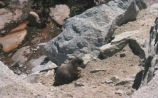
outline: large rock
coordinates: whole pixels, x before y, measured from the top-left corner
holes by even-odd
[[[20,31],[13,33],[7,35],[3,37],[0,37],[0,43],[3,47],[3,51],[7,53],[17,48],[22,42],[25,38],[27,34],[27,31],[25,30],[21,30],[23,31]]]
[[[45,47],[46,53],[51,59],[52,60],[60,65],[62,63],[67,59],[72,57],[73,56],[83,56],[86,54],[90,54],[94,57],[98,56],[99,52],[98,48],[105,44],[107,44],[111,39],[114,31],[117,25],[120,25],[131,20],[135,19],[137,14],[139,10],[139,8],[136,3],[135,0],[129,1],[122,0],[119,0],[115,1],[111,1],[106,4],[103,4],[89,9],[81,14],[66,20],[63,26],[63,32],[58,36],[50,41]],[[131,14],[132,13],[132,17],[129,17]]]
[[[64,24],[64,20],[68,18],[69,18],[70,10],[68,6],[66,5],[56,5],[55,8],[50,8],[50,14],[51,18],[55,20],[59,25],[63,25]]]
[[[45,89],[46,88],[40,85],[35,85],[29,84],[24,81],[21,79],[16,75],[5,65],[0,61],[0,98],[35,98],[37,97],[46,98],[47,96]]]

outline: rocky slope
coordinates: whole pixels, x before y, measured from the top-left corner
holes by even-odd
[[[60,27],[63,24],[57,25],[57,19],[52,20],[54,16],[59,17],[63,15],[51,14],[46,23],[47,26],[43,29],[30,26],[25,27],[25,23],[19,26],[15,24],[13,27],[7,29],[8,25],[4,25],[5,29],[1,30],[0,34],[3,38],[11,32],[16,27],[24,28],[28,33],[25,40],[14,50],[8,53],[3,52],[0,49],[0,60],[9,65],[7,66],[0,62],[0,78],[0,97],[3,98],[63,98],[72,98],[70,97],[79,98],[125,98],[132,95],[133,98],[139,98],[142,96],[149,98],[156,95],[156,81],[157,79],[155,63],[151,63],[154,67],[146,67],[145,60],[149,56],[145,49],[149,52],[155,52],[153,51],[148,51],[149,48],[144,46],[145,39],[147,39],[155,33],[156,29],[151,30],[151,35],[149,34],[151,26],[152,26],[155,20],[157,11],[154,5],[150,6],[146,9],[141,8],[145,8],[143,0],[131,0],[132,2],[121,0],[95,0],[95,3],[99,6],[90,5],[94,7],[87,10],[81,14],[73,17],[69,16],[69,6],[72,11],[72,6],[60,5],[60,7],[66,8],[68,13],[62,16],[71,17],[65,21],[62,17],[60,21],[64,22],[62,33]],[[54,69],[57,65],[52,62],[55,58],[55,63],[60,64],[75,55],[76,56],[82,56],[86,64],[86,68],[82,70],[80,78],[71,83],[58,86],[53,86],[54,80]],[[142,80],[142,84],[146,83],[146,79],[151,78],[150,73],[155,74],[155,76],[148,86],[143,86],[137,91],[133,88],[138,88],[139,84]],[[140,78],[137,73],[141,72],[144,69],[143,66],[138,66],[145,64],[145,72],[150,74],[146,76],[144,73],[144,78],[137,82],[135,78]],[[48,57],[44,55],[44,45],[48,42],[48,43],[45,47]],[[153,43],[149,43],[145,45],[153,46],[150,48],[155,50]],[[57,35],[58,36],[49,42],[47,41]],[[17,24],[24,23],[17,20]],[[156,37],[150,38],[154,42]],[[9,14],[12,18],[14,14]],[[4,32],[4,30],[8,30],[9,32]],[[74,2],[82,1],[83,0],[78,0]],[[60,36],[57,32],[61,32]],[[153,3],[147,2],[150,5]],[[155,57],[156,59],[156,55],[151,55]],[[5,12],[4,15],[8,15]],[[132,17],[128,17],[132,14]],[[13,34],[17,34],[14,31]],[[136,19],[135,21],[130,21]],[[152,93],[153,86],[154,88]],[[60,9],[59,12],[61,14]],[[133,96],[133,92],[135,92]]]

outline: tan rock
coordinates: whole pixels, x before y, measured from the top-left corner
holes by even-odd
[[[68,6],[66,5],[56,5],[55,8],[50,8],[50,15],[52,18],[53,19],[58,23],[58,24],[63,25],[65,19],[68,18],[69,18],[70,10]]]
[[[26,25],[30,22],[27,21],[21,24],[17,27],[11,30],[11,32],[19,31],[23,30],[28,26]]]
[[[0,39],[0,43],[3,47],[3,51],[8,53],[9,52],[18,47],[24,39],[27,33],[27,31],[25,30],[24,30],[14,33],[9,34],[4,37],[1,37]]]

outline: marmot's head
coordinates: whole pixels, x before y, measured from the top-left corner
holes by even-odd
[[[82,67],[80,68],[85,68],[86,67],[83,60],[80,58],[76,57],[77,58],[73,58],[71,61],[71,63],[73,66]]]

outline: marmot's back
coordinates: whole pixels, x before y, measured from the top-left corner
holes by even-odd
[[[80,62],[84,60],[77,60],[75,59],[70,62],[71,63],[64,64],[57,68],[55,72],[55,80],[54,85],[56,86],[69,83],[72,82],[72,81],[77,79],[78,78],[79,78],[81,71],[78,67],[80,67],[81,64],[83,64],[83,62]]]
[[[54,84],[55,86],[65,84],[72,82],[75,78],[73,72],[74,74],[75,69],[73,69],[72,65],[69,65],[65,64],[61,66],[56,69],[55,76],[55,80]]]

